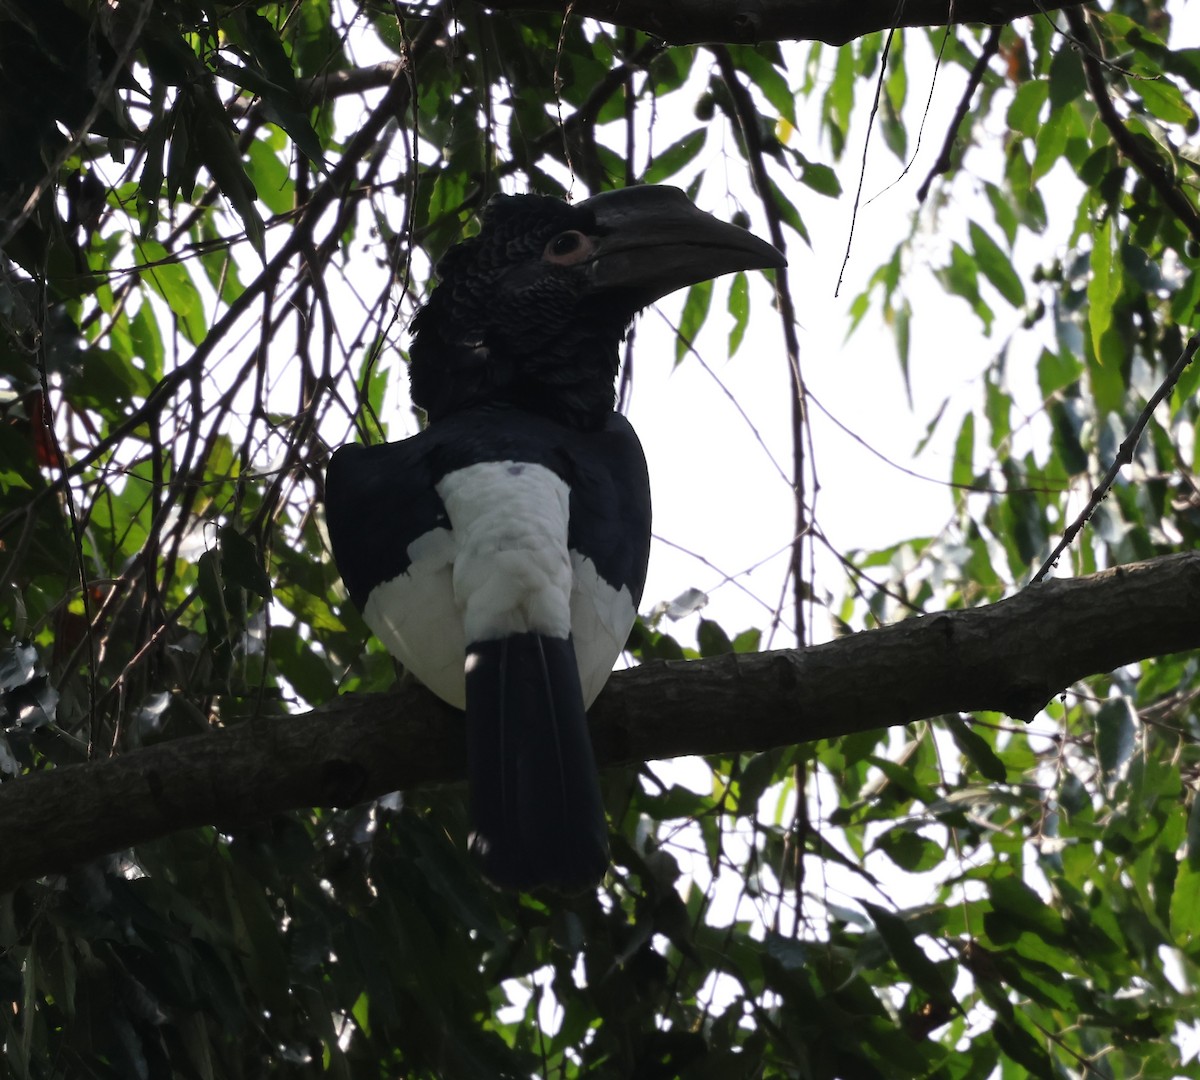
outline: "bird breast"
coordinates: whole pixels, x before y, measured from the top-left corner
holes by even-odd
[[[531,632],[562,638],[573,635],[585,705],[590,705],[603,686],[623,648],[637,611],[628,587],[615,588],[600,576],[592,560],[568,549],[570,489],[551,469],[532,463],[503,461],[474,464],[448,473],[436,486],[451,526],[432,529],[409,545],[409,569],[374,588],[364,608],[364,619],[393,655],[437,695],[458,708],[465,707],[464,662],[468,644]]]
[[[531,631],[565,639],[570,633],[571,570],[568,549],[569,490],[564,481],[544,466],[508,461],[475,464],[448,474],[436,486],[457,538],[453,578],[454,596],[462,611],[467,642],[484,641]]]

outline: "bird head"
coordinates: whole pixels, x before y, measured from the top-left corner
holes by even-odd
[[[437,266],[440,283],[413,322],[410,374],[412,398],[431,421],[483,403],[500,403],[534,411],[586,429],[603,424],[614,405],[620,343],[638,311],[674,290],[738,270],[783,267],[786,261],[774,247],[741,228],[699,211],[680,189],[661,186],[639,186],[603,193],[574,205],[547,196],[495,196],[485,207],[479,233],[449,250]]]

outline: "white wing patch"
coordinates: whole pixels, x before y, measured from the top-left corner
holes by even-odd
[[[561,638],[573,634],[585,705],[589,707],[605,684],[625,644],[636,614],[629,588],[615,589],[601,578],[591,560],[567,549],[569,487],[548,468],[527,463],[494,462],[473,465],[449,474],[436,486],[452,525],[425,533],[408,547],[409,571],[375,587],[364,609],[364,619],[388,649],[427,687],[454,707],[465,708],[464,669],[466,644],[529,631]]]
[[[571,597],[571,623],[577,662],[579,667],[585,707],[590,707],[610,676],[614,665],[624,648],[636,616],[636,609],[628,587],[615,589],[599,575],[593,561],[573,551],[571,557],[574,580]]]
[[[456,546],[454,535],[449,529],[439,528],[423,535],[410,545],[408,551],[411,563],[408,571],[375,587],[371,592],[363,611],[365,621],[390,652],[427,687],[448,703],[460,709],[466,707],[463,666],[465,649],[462,614],[454,598],[452,579]]]

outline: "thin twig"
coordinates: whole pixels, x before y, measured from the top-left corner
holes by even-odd
[[[964,483],[926,475],[907,467],[892,459],[834,415],[810,390],[806,397],[825,417],[848,437],[889,467],[911,478],[951,489],[975,493],[1010,495],[1017,493],[1060,494],[1063,487],[1029,486],[1016,487],[1009,485],[999,488],[977,483]]]
[[[1200,335],[1192,335],[1182,353],[1167,374],[1138,417],[1129,434],[1119,448],[1112,464],[1101,481],[1093,491],[1087,505],[1071,524],[1049,557],[1031,580],[1031,584],[1041,581],[1087,522],[1111,488],[1122,467],[1132,461],[1134,451],[1146,426],[1157,407],[1172,390],[1200,347]]]
[[[946,47],[952,32],[951,27],[946,26],[935,59],[926,102],[918,129],[916,141],[911,155],[898,176],[878,193],[870,198],[864,205],[869,205],[899,183],[909,173],[919,154],[927,121],[929,120],[932,104]]]
[[[882,95],[888,59],[892,42],[896,32],[893,28],[885,40],[882,52],[879,75],[877,81],[863,146],[858,182],[851,214],[851,218],[846,247],[834,293],[835,298],[839,295],[846,268],[849,262],[857,218],[862,197],[870,140]]]
[[[951,154],[961,126],[969,110],[972,101],[990,61],[998,53],[1003,26],[994,26],[984,43],[982,51],[970,73],[967,86],[962,94],[954,115],[948,127],[945,139],[939,156],[917,193],[917,202],[924,203],[935,178],[950,171],[952,164]]]
[[[678,339],[686,346],[687,352],[712,380],[737,412],[782,480],[790,487],[791,482],[782,466],[776,459],[761,433],[736,396],[728,387],[713,368],[708,365],[691,339],[677,326],[660,311],[656,311]]]
[[[79,584],[85,627],[80,644],[87,652],[88,756],[92,756],[98,736],[97,687],[97,649],[94,634],[93,614],[87,562],[84,550],[84,533],[71,484],[63,482],[63,500],[68,514],[76,573]],[[53,457],[65,482],[67,466],[53,411],[48,359],[49,349],[48,337],[44,330],[50,322],[49,300],[47,286],[48,274],[44,262],[37,280],[39,330],[36,363],[41,402],[40,415],[31,416],[32,424],[41,424],[49,439]]]
[[[793,587],[795,629],[798,643],[804,645],[807,636],[804,612],[803,543],[809,532],[809,508],[806,504],[806,474],[805,433],[807,429],[806,389],[799,361],[799,345],[796,329],[798,323],[788,287],[786,267],[775,270],[776,299],[785,341],[792,393],[792,433],[793,455],[791,484],[796,515],[794,532],[795,540],[790,568]],[[767,215],[771,241],[780,251],[785,250],[782,223],[775,201],[774,189],[766,169],[765,157],[758,121],[758,111],[749,92],[740,80],[728,48],[723,45],[711,45],[710,50],[716,59],[734,108],[735,119],[740,130],[755,190]]]

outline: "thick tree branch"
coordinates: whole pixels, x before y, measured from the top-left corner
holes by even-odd
[[[604,766],[685,755],[755,750],[910,722],[951,712],[989,710],[1028,720],[1052,697],[1081,678],[1155,656],[1200,647],[1200,552],[1187,552],[1070,580],[1052,579],[989,607],[927,616],[804,650],[729,656],[687,663],[656,663],[615,675],[590,714],[598,758]],[[0,784],[0,892],[31,876],[62,870],[79,861],[204,823],[232,827],[297,807],[350,805],[398,789],[462,779],[465,750],[460,716],[413,683],[392,694],[348,697],[327,708],[296,717],[264,719],[207,735],[179,739],[105,761],[56,769]]]
[[[570,0],[482,0],[483,6],[498,12],[541,11],[569,12],[574,15],[638,29],[673,44],[704,42],[754,43],[764,41],[811,40],[840,45],[875,31],[893,28],[975,23],[1006,24],[1018,18],[1074,6],[1079,0],[913,0],[745,0]]]

